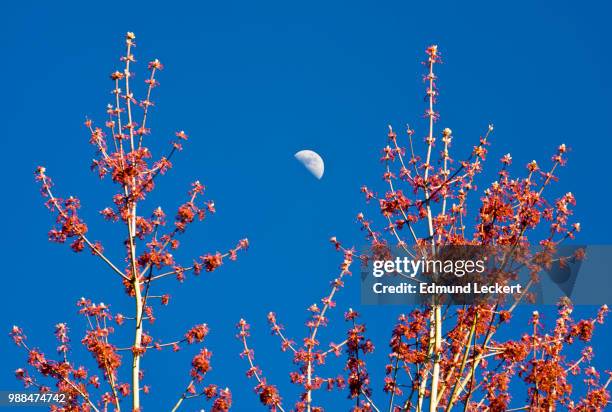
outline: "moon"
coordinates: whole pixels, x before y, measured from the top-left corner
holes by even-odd
[[[310,173],[318,179],[321,179],[324,173],[324,164],[323,160],[320,155],[315,152],[311,150],[302,150],[294,154],[294,156]]]

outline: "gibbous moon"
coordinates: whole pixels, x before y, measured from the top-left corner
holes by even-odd
[[[320,155],[313,151],[309,150],[301,150],[294,155],[297,160],[309,171],[318,179],[321,179],[324,173],[324,164],[323,160]]]

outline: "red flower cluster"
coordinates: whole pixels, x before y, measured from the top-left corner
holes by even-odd
[[[204,338],[208,335],[209,330],[207,324],[201,324],[195,326],[186,333],[185,337],[186,341],[190,344],[203,342]]]
[[[371,396],[370,380],[364,360],[359,355],[360,352],[365,355],[374,351],[374,347],[371,341],[364,336],[365,330],[365,326],[361,324],[357,324],[356,320],[359,316],[357,312],[351,310],[344,316],[352,325],[348,332],[346,343],[348,357],[345,368],[348,372],[347,382],[349,390],[349,398],[358,398],[363,395],[367,397]]]
[[[203,380],[205,374],[211,369],[210,362],[210,358],[212,357],[212,353],[205,348],[198,353],[198,354],[194,356],[191,363],[192,367],[190,374],[195,379],[199,382]]]

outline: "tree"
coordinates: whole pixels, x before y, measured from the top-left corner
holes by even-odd
[[[93,357],[102,377],[70,361],[70,341],[67,324],[61,323],[56,326],[59,359],[52,359],[35,347],[30,346],[22,329],[16,325],[10,333],[15,343],[26,351],[28,367],[17,369],[16,375],[27,387],[34,386],[45,392],[52,390],[47,381],[53,381],[58,391],[66,394],[66,403],[51,408],[57,411],[105,411],[113,406],[115,411],[121,411],[122,399],[131,395],[131,411],[141,411],[141,393],[149,393],[148,385],[142,385],[144,379],[141,364],[148,350],[168,348],[178,351],[182,345],[202,343],[209,331],[206,324],[196,325],[179,338],[169,342],[156,339],[145,331],[145,322],[155,322],[154,308],[170,304],[170,295],[160,289],[155,295],[151,292],[159,280],[172,276],[182,283],[189,271],[198,276],[202,271],[213,272],[227,260],[235,260],[239,251],[247,249],[249,240],[243,239],[225,253],[207,253],[197,258],[189,266],[176,263],[172,254],[179,246],[178,236],[184,233],[191,223],[215,212],[214,202],[201,200],[205,187],[198,181],[193,183],[186,200],[178,209],[170,228],[166,228],[166,215],[160,206],[149,212],[142,206],[150,192],[154,190],[156,178],[172,168],[171,160],[189,137],[180,130],[172,140],[168,154],[154,161],[147,145],[151,132],[147,125],[148,114],[154,105],[151,99],[153,89],[159,85],[156,75],[164,68],[157,58],[148,64],[150,74],[146,80],[146,98],[136,100],[131,82],[132,76],[131,67],[136,61],[133,54],[135,35],[129,31],[125,37],[126,53],[121,58],[124,68],[111,74],[114,102],[107,106],[106,132],[89,120],[84,123],[90,134],[90,142],[97,151],[92,166],[101,179],[110,178],[118,189],[112,200],[113,205],[100,211],[105,220],[124,226],[126,234],[122,241],[127,263],[125,267],[113,262],[105,254],[101,243],[92,240],[87,225],[79,214],[80,202],[76,197],[60,198],[53,193],[53,184],[44,167],[37,167],[35,174],[48,208],[55,216],[55,226],[49,231],[49,241],[69,244],[74,252],[90,251],[110,274],[115,276],[115,282],[134,303],[134,312],[129,316],[111,313],[109,306],[83,298],[78,301],[79,313],[86,318],[89,326],[81,342]],[[231,405],[231,392],[213,385],[204,385],[203,380],[210,367],[211,352],[203,347],[191,362],[190,381],[172,410],[177,410],[185,399],[203,396],[212,402],[211,411],[227,411]],[[132,327],[133,341],[123,347],[112,341],[115,327]],[[125,358],[131,358],[130,378],[124,380],[119,372]],[[137,123],[137,110],[141,121]]]
[[[365,355],[374,351],[374,344],[365,336],[366,326],[357,322],[358,314],[350,308],[345,315],[351,326],[342,344],[331,343],[328,349],[320,349],[317,333],[327,322],[326,312],[335,305],[334,296],[342,285],[355,251],[341,246],[336,239],[331,240],[346,255],[340,276],[332,282],[332,292],[322,300],[324,307],[310,306],[311,317],[306,324],[308,332],[300,346],[289,338],[273,312],[268,316],[272,331],[280,337],[283,351],[291,350],[297,370],[289,374],[291,382],[302,387],[302,394],[295,404],[295,411],[321,412],[323,408],[316,403],[312,393],[320,388],[348,390],[348,396],[355,401],[352,411],[447,411],[459,409],[466,411],[551,411],[562,408],[574,411],[601,411],[611,399],[608,389],[612,376],[607,370],[605,379],[591,362],[594,352],[589,345],[595,325],[603,323],[608,309],[605,305],[590,319],[573,320],[571,300],[565,298],[559,302],[556,323],[547,332],[538,311],[532,313],[529,330],[518,338],[504,341],[494,339],[498,330],[512,323],[513,330],[519,326],[511,318],[519,302],[530,298],[530,289],[539,282],[539,272],[556,261],[560,263],[583,258],[584,251],[579,249],[573,256],[557,256],[558,245],[580,231],[580,223],[570,223],[575,198],[570,192],[553,201],[544,196],[545,189],[556,180],[555,171],[566,163],[567,147],[563,144],[558,147],[549,169],[543,172],[536,161],[529,162],[525,177],[510,178],[511,154],[504,155],[496,179],[482,194],[475,214],[468,218],[469,197],[477,192],[476,178],[482,171],[493,126],[489,126],[466,160],[457,161],[449,155],[454,132],[445,127],[438,136],[434,126],[440,118],[435,106],[438,95],[436,65],[441,62],[438,46],[429,46],[425,66],[427,133],[425,139],[425,157],[421,158],[413,141],[414,132],[409,126],[403,144],[390,126],[381,160],[385,167],[383,178],[387,186],[382,196],[365,186],[361,188],[368,202],[377,202],[385,231],[376,231],[376,224],[361,213],[356,217],[368,240],[370,251],[359,257],[366,263],[377,258],[391,257],[393,248],[420,258],[432,258],[448,247],[470,246],[493,249],[497,252],[493,271],[505,281],[514,277],[519,266],[527,266],[531,277],[519,295],[511,302],[481,302],[452,306],[436,298],[406,314],[401,314],[391,332],[389,362],[385,367],[386,381],[373,385],[366,368]],[[248,376],[254,378],[261,403],[273,411],[284,411],[280,390],[267,382],[254,362],[254,352],[247,342],[250,326],[242,319],[238,325],[238,337],[243,343],[243,355],[249,362]],[[314,376],[314,367],[325,362],[329,354],[347,354],[346,376],[331,378]],[[387,401],[377,400],[374,390],[386,392]],[[436,141],[441,138],[442,145],[439,156],[435,155]],[[584,397],[576,393],[574,386],[584,387]],[[529,239],[544,234],[537,243]],[[433,280],[439,279],[439,273],[433,272]]]

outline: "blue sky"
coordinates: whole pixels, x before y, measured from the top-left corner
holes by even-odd
[[[112,187],[87,171],[93,153],[82,124],[86,116],[102,122],[111,84],[107,75],[117,68],[126,30],[137,33],[137,81],[144,80],[145,62],[158,57],[164,64],[150,125],[158,155],[173,131],[185,129],[192,138],[174,161],[175,168],[160,180],[150,206],[163,205],[169,212],[180,204],[191,180],[202,180],[219,212],[184,235],[178,260],[185,262],[206,251],[225,250],[246,235],[252,242],[252,250],[218,272],[179,285],[167,280],[174,299],[170,307],[158,313],[155,335],[168,340],[196,323],[207,322],[212,330],[206,345],[215,353],[210,381],[234,388],[236,411],[256,410],[258,400],[249,391],[233,328],[239,317],[247,317],[253,326],[258,362],[273,382],[284,388],[291,360],[277,349],[277,341],[268,334],[265,313],[275,309],[293,337],[302,337],[305,308],[324,294],[341,258],[330,249],[327,239],[334,234],[347,244],[364,244],[354,216],[366,208],[358,188],[363,184],[380,185],[379,148],[385,144],[387,123],[401,131],[407,122],[424,134],[422,61],[426,45],[438,43],[446,62],[439,70],[441,123],[454,130],[456,153],[466,153],[490,121],[496,125],[489,157],[494,160],[511,151],[517,168],[535,158],[545,162],[560,142],[573,148],[553,195],[573,191],[578,201],[576,216],[584,228],[579,239],[585,243],[609,243],[611,224],[606,210],[611,201],[608,160],[612,140],[609,125],[611,81],[607,72],[612,61],[606,28],[612,7],[605,2],[469,2],[384,2],[353,1],[294,4],[282,2],[137,3],[13,3],[3,5],[0,20],[3,53],[1,110],[4,141],[4,200],[0,205],[5,220],[2,240],[5,292],[0,302],[0,330],[8,331],[13,323],[23,326],[31,340],[42,347],[49,343],[55,322],[68,321],[76,342],[84,326],[75,315],[75,301],[82,296],[109,303],[118,310],[131,307],[114,278],[87,254],[76,256],[67,248],[46,242],[51,217],[43,206],[31,174],[36,166],[43,163],[55,180],[57,193],[80,196],[91,229],[110,251],[115,228],[102,222],[96,212],[109,204]],[[148,410],[164,409],[177,398],[188,379],[188,353],[146,355],[145,366],[153,392]],[[364,312],[383,363],[390,326],[401,308],[365,308]],[[0,339],[0,388],[18,388],[11,371],[24,364],[8,339]],[[300,149],[315,149],[326,161],[326,175],[318,182],[292,158]],[[349,286],[340,300],[338,314],[358,300],[358,288]],[[343,330],[338,323],[322,336],[339,342]],[[599,351],[599,362],[609,367],[610,354]],[[596,341],[605,342],[611,333],[600,331]],[[282,394],[292,404],[292,390]],[[345,402],[327,404],[335,409]]]

